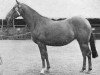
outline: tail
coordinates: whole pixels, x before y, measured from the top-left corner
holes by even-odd
[[[95,44],[94,37],[93,33],[91,33],[90,41],[90,45],[92,53],[92,57],[94,58],[98,57],[98,55]]]

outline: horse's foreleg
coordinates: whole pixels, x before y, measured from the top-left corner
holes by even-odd
[[[48,54],[46,46],[45,47],[45,51],[46,49],[45,56],[45,57],[47,65],[46,72],[49,72],[50,66],[49,59],[48,58]]]
[[[42,63],[42,69],[40,73],[44,74],[45,68],[45,51],[43,45],[40,43],[38,43],[38,46],[40,51]]]
[[[48,59],[48,55],[46,45],[43,44],[39,42],[38,45],[40,51],[42,62],[42,68],[41,72],[43,75],[45,71],[48,72],[50,67],[49,60]],[[45,68],[45,59],[47,63],[47,68]]]

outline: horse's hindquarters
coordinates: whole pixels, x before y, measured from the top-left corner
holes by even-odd
[[[73,17],[73,18],[69,20],[71,20],[71,24],[72,24],[74,29],[75,35],[77,39],[77,40],[81,41],[85,41],[83,42],[87,41],[88,42],[90,38],[92,30],[91,26],[88,20],[84,18],[78,17]]]

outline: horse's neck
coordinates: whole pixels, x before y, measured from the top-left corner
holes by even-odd
[[[32,10],[27,11],[25,10],[23,15],[22,16],[27,24],[28,24],[30,28],[33,28],[34,26],[34,29],[37,24],[37,21],[38,23],[41,18],[41,14],[40,16],[36,11]]]
[[[41,25],[46,25],[46,21],[47,23],[50,19],[46,17],[42,16],[33,9],[25,5],[23,5],[24,12],[23,12],[22,16],[24,19],[29,28],[30,29],[34,30],[32,29],[39,27]]]

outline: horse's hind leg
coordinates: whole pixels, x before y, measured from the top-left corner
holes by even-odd
[[[87,45],[83,44],[80,44],[80,47],[82,52],[83,60],[83,64],[82,68],[80,72],[84,72],[82,71],[86,70],[86,55],[85,46]]]
[[[88,60],[88,72],[86,73],[90,73],[91,69],[92,71],[92,67],[91,56],[91,51],[87,54]]]
[[[88,61],[89,67],[88,71],[89,73],[92,69],[91,56],[91,52],[89,48],[88,42],[86,43],[84,43],[80,42],[82,43],[79,42],[80,47],[82,52],[83,58],[83,66],[81,71],[82,73],[85,69],[86,71],[86,55],[88,57]]]

